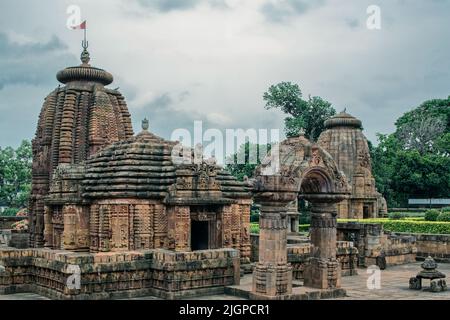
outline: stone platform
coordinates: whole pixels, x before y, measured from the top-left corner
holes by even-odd
[[[281,297],[269,297],[252,293],[253,275],[246,275],[241,278],[240,285],[229,286],[225,287],[225,294],[239,298],[254,300],[310,300],[331,299],[346,296],[346,290],[341,288],[339,289],[322,290],[303,286],[303,281],[293,280],[292,294]]]
[[[239,268],[240,264],[239,251],[232,249],[221,249],[190,252],[176,252],[159,249],[101,253],[92,254],[71,252],[62,250],[1,248],[0,253],[0,265],[2,269],[0,273],[0,294],[34,293],[54,299],[75,300],[85,300],[122,299],[146,296],[155,296],[165,299],[181,299],[194,296],[223,294],[225,286],[239,284]],[[78,270],[78,285],[76,287],[75,266]]]
[[[367,280],[369,275],[366,273],[366,269],[358,269],[358,275],[342,278],[342,286],[346,291],[346,296],[337,298],[335,300],[450,300],[450,291],[434,293],[427,291],[422,291],[410,290],[408,287],[410,277],[414,276],[417,272],[421,270],[420,262],[403,265],[390,267],[385,270],[381,271],[381,288],[371,290],[367,288]],[[248,292],[251,284],[250,278],[246,275],[241,281],[241,285],[237,286],[227,286],[225,289],[225,294],[207,295],[198,296],[189,300],[245,300],[245,292]],[[42,300],[46,298],[39,295],[27,293],[19,293],[21,294],[3,295],[0,294],[0,300]],[[450,277],[450,264],[439,263],[439,270]],[[294,285],[293,292],[298,292],[305,289],[297,287],[300,281],[294,281]],[[141,300],[158,299],[151,296],[135,298]]]

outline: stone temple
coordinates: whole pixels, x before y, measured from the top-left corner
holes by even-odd
[[[197,150],[183,150],[177,142],[167,141],[148,132],[149,123],[145,119],[142,132],[134,136],[126,103],[119,91],[106,88],[113,80],[112,74],[89,65],[89,54],[85,48],[82,54],[82,65],[65,69],[57,74],[57,79],[66,86],[55,89],[46,99],[40,115],[36,137],[33,141],[33,178],[32,183],[30,239],[31,249],[0,249],[0,263],[7,271],[0,274],[0,293],[35,292],[55,299],[97,299],[151,295],[169,299],[201,294],[209,294],[222,290],[226,285],[239,284],[241,264],[250,263],[250,218],[251,192],[247,187],[217,165],[213,159],[205,160]]]
[[[341,287],[341,275],[353,274],[357,249],[352,248],[345,237],[338,242],[337,217],[374,217],[382,207],[371,173],[368,145],[361,131],[361,122],[344,112],[326,122],[327,129],[316,144],[301,135],[287,139],[276,145],[256,170],[255,178],[240,183],[212,159],[204,160],[201,150],[182,148],[178,142],[168,141],[149,132],[149,121],[144,120],[140,134],[134,135],[127,106],[120,92],[106,87],[113,82],[113,76],[104,70],[92,67],[86,45],[81,56],[82,65],[59,71],[56,78],[65,86],[56,88],[44,101],[33,146],[32,191],[30,203],[30,248],[18,249],[9,247],[0,249],[0,294],[32,292],[56,299],[107,299],[152,296],[169,299],[218,294],[240,284],[242,273],[252,273],[248,299],[304,299],[297,286],[293,289],[293,278],[302,278],[304,291],[317,290],[310,297],[336,297],[346,294]],[[297,199],[306,200],[311,206],[310,240],[299,244],[288,244],[288,233],[298,230]],[[254,202],[261,207],[258,257],[252,260],[250,225],[250,206]]]
[[[143,131],[134,137],[112,144],[94,155],[80,165],[60,165],[54,172],[49,193],[45,200],[45,246],[54,249],[93,252],[109,252],[148,249],[164,249],[182,252],[226,248],[232,248],[240,251],[241,262],[248,262],[250,254],[250,213],[251,195],[244,185],[212,162],[203,161],[195,163],[195,155],[185,163],[176,164],[176,142],[167,141],[148,132],[146,120]]]
[[[359,219],[368,218],[374,218],[388,214],[387,211],[386,201],[376,189],[375,180],[372,174],[372,170],[370,154],[367,139],[362,132],[362,122],[344,111],[329,119],[325,123],[326,130],[322,132],[318,140],[318,144],[328,152],[336,162],[338,166],[345,174],[351,185],[351,197],[338,204],[338,214],[339,218],[355,218]]]

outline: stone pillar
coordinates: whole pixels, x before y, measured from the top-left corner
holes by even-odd
[[[296,199],[287,206],[288,222],[288,233],[294,234],[298,234],[299,232],[299,220],[298,203],[298,199]]]
[[[278,296],[288,295],[292,293],[292,267],[287,261],[287,220],[286,207],[282,205],[272,204],[261,204],[259,251],[259,262],[257,263],[253,277],[253,293],[260,295],[269,296],[273,297]]]
[[[336,232],[337,220],[336,222],[337,210],[335,202],[323,202],[307,200],[312,203],[311,218],[311,231],[310,229],[312,247],[311,250],[311,257],[308,264],[305,268],[305,278],[304,282],[305,286],[323,289],[328,289],[339,288],[341,284],[341,278],[340,265],[336,257]]]

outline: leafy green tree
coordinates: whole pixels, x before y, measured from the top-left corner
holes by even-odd
[[[309,97],[308,100],[303,100],[301,90],[299,86],[290,82],[282,82],[272,86],[265,92],[263,97],[266,103],[266,109],[270,109],[274,108],[279,109],[288,115],[285,119],[285,132],[288,137],[297,135],[302,127],[305,131],[305,136],[312,141],[316,141],[324,129],[324,121],[337,113],[330,103],[320,97]]]
[[[27,204],[31,188],[31,177],[32,153],[31,142],[23,140],[19,147],[15,151],[12,147],[7,147],[3,149],[0,148],[0,202],[1,202],[11,207],[25,207]]]
[[[271,144],[265,145],[251,144],[250,142],[246,142],[240,146],[238,152],[232,155],[227,158],[227,163],[226,167],[228,171],[240,181],[244,181],[244,177],[252,178],[254,176],[254,172],[258,164],[260,164],[262,160],[259,155],[263,158],[266,153],[270,150]]]
[[[388,207],[400,207],[400,201],[399,196],[392,186],[392,180],[394,172],[394,163],[397,153],[401,149],[398,141],[393,134],[389,135],[377,134],[379,144],[375,147],[369,142],[369,147],[371,152],[372,166],[372,173],[373,173],[378,191],[383,194],[387,201]]]
[[[388,135],[378,135],[379,145],[371,148],[373,172],[378,189],[386,198],[390,207],[405,206],[408,198],[430,198],[447,197],[450,193],[450,98],[448,99],[437,99],[426,101],[416,108],[406,113],[397,120],[395,133]]]
[[[397,129],[395,134],[403,148],[410,150],[416,150],[422,154],[429,152],[446,152],[441,147],[447,148],[448,152],[448,135],[445,141],[445,137],[450,131],[450,97],[446,99],[435,99],[426,101],[416,108],[406,113],[397,120],[396,125]],[[447,145],[445,146],[446,140]]]

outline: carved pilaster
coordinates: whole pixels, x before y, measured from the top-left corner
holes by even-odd
[[[169,209],[168,217],[169,221],[169,248],[176,251],[181,252],[186,251],[190,251],[190,208],[187,206],[174,206]]]
[[[53,229],[51,211],[50,207],[46,206],[45,205],[44,216],[44,224],[45,228],[44,229],[44,233],[45,247],[50,248],[54,247],[53,246]]]
[[[308,264],[305,268],[305,286],[324,289],[340,288],[340,265],[336,258],[336,232],[337,220],[336,222],[337,211],[336,204],[332,201],[321,202],[313,200],[312,204],[311,223],[311,257]]]
[[[260,225],[259,254],[259,261],[255,269],[253,281],[253,293],[268,296],[277,296],[288,295],[292,293],[292,269],[291,265],[287,263],[287,220],[286,209],[283,204],[275,204],[263,203],[261,207]]]

